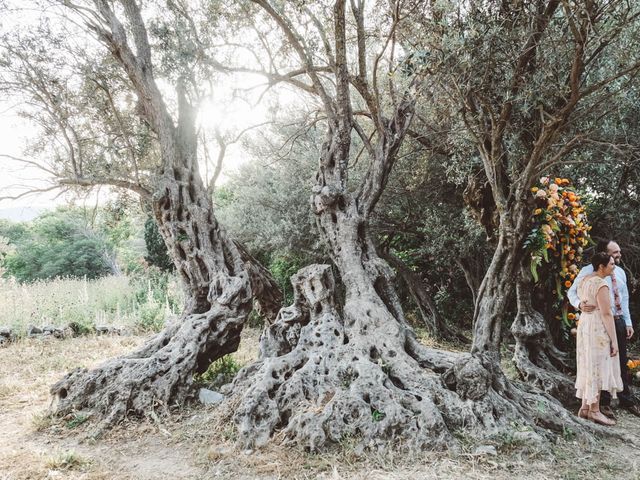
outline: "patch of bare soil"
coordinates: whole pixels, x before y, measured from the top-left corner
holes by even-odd
[[[579,445],[569,432],[552,447],[543,449],[530,445],[517,434],[518,426],[514,425],[514,435],[494,444],[495,453],[475,454],[477,445],[466,445],[464,433],[459,434],[462,446],[460,452],[412,454],[389,452],[377,454],[357,452],[354,441],[347,439],[333,452],[310,454],[291,449],[276,439],[269,447],[256,451],[239,451],[234,448],[234,432],[219,407],[187,406],[171,417],[158,417],[152,413],[144,420],[129,421],[97,440],[88,439],[93,423],[80,413],[63,419],[52,419],[45,414],[49,403],[48,387],[70,369],[81,366],[92,367],[104,359],[130,351],[143,341],[142,337],[113,337],[74,338],[62,341],[25,339],[0,350],[0,480],[56,479],[112,480],[193,479],[361,479],[366,480],[415,478],[424,479],[577,479],[640,479],[640,419],[620,411],[617,431],[628,434],[630,441],[604,439],[592,445]],[[246,331],[240,351],[234,354],[237,361],[245,363],[255,355],[258,330]]]

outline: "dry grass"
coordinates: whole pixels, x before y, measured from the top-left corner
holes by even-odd
[[[283,445],[278,439],[266,448],[256,451],[239,451],[234,448],[235,431],[229,422],[220,422],[222,409],[214,407],[188,406],[170,417],[126,422],[98,441],[83,441],[83,435],[91,430],[91,421],[78,414],[57,420],[46,415],[49,385],[71,368],[95,365],[104,359],[130,351],[143,341],[143,337],[86,337],[61,341],[25,339],[0,350],[0,480],[39,479],[127,480],[220,478],[225,479],[361,479],[366,480],[415,478],[432,479],[483,479],[511,480],[515,478],[538,479],[640,479],[640,467],[631,445],[612,440],[588,447],[563,439],[546,451],[536,451],[521,445],[504,444],[498,446],[498,456],[475,456],[471,445],[457,453],[404,454],[397,452],[358,454],[349,438],[332,451],[321,454],[309,454]],[[250,329],[244,333],[240,350],[233,355],[242,364],[255,358],[259,331]],[[624,413],[620,419],[620,429],[634,435],[640,432],[640,420]]]

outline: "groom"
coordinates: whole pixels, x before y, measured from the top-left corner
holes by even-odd
[[[627,363],[627,341],[633,336],[634,332],[629,310],[629,295],[625,270],[619,266],[621,258],[621,251],[619,246],[614,240],[600,240],[597,245],[595,253],[602,252],[609,254],[613,258],[616,265],[612,276],[605,279],[610,288],[612,311],[614,317],[619,349],[619,355],[621,374],[624,390],[618,393],[619,405],[635,415],[640,417],[640,407],[631,393],[629,387],[630,382]],[[577,287],[584,276],[593,273],[593,268],[590,264],[581,269],[578,275],[567,293],[569,301],[574,308],[583,312],[592,312],[597,306],[580,301],[577,295]],[[602,391],[600,401],[600,409],[602,413],[610,417],[615,417],[611,408],[611,396],[609,392]]]

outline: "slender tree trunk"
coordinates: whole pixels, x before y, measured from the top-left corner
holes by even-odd
[[[562,373],[565,355],[553,346],[547,325],[542,315],[533,308],[531,297],[533,289],[523,244],[528,226],[525,204],[521,208],[514,207],[511,217],[502,216],[498,232],[498,244],[488,270],[480,287],[474,315],[474,334],[472,355],[488,355],[497,366],[500,356],[500,346],[502,338],[502,326],[509,308],[513,303],[515,294],[516,317],[511,326],[511,332],[516,340],[514,358],[515,366],[524,381],[539,388],[562,401],[571,401],[575,393],[568,377]]]
[[[500,358],[500,348],[502,333],[502,325],[505,314],[513,300],[514,288],[516,281],[517,268],[521,258],[521,254],[518,250],[518,243],[513,230],[504,218],[499,227],[498,242],[490,264],[480,286],[475,306],[473,323],[474,333],[471,353],[475,355],[488,355],[498,362]]]
[[[473,262],[473,260],[465,258],[460,258],[455,260],[456,262],[463,272],[467,285],[472,296],[473,305],[475,305],[477,301],[477,295],[481,285],[482,279],[484,273],[479,264]]]

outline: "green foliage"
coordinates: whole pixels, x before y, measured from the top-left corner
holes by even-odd
[[[419,275],[435,303],[437,310],[448,323],[468,328],[473,312],[473,300],[465,269],[469,277],[479,284],[491,251],[484,233],[467,209],[463,201],[463,188],[447,170],[449,164],[443,164],[438,157],[413,154],[398,160],[387,189],[377,209],[372,227],[383,249],[388,249],[410,269]],[[421,324],[420,315],[405,285],[399,280],[397,289],[409,318],[414,318]]]
[[[0,236],[6,238],[8,242],[15,245],[19,243],[24,238],[29,235],[27,224],[23,222],[15,222],[8,220],[4,219],[0,219]]]
[[[143,232],[142,219],[144,215],[140,210],[139,201],[124,193],[120,193],[117,198],[98,209],[95,215],[94,226],[104,237],[109,247],[114,253],[115,260],[120,270],[126,273],[131,273],[138,271],[144,267],[143,256],[145,252],[143,245]]]
[[[72,331],[74,336],[81,336],[90,334],[94,332],[93,326],[77,321],[71,321],[68,325]]]
[[[305,258],[293,254],[286,253],[282,254],[276,254],[268,264],[268,268],[280,287],[284,295],[284,302],[286,306],[293,302],[293,288],[290,280],[291,276],[297,272],[301,268],[305,266]]]
[[[131,283],[134,288],[134,296],[137,307],[137,315],[136,327],[143,331],[158,331],[163,328],[168,314],[178,310],[182,307],[182,291],[176,279],[169,273],[158,268],[149,268],[145,271],[131,276]]]
[[[5,262],[6,274],[14,277],[20,281],[27,282],[39,279],[50,279],[59,277],[86,278],[92,279],[109,274],[112,268],[109,261],[110,251],[105,239],[85,222],[79,212],[72,210],[60,209],[40,215],[17,239],[14,252],[8,255]]]
[[[317,134],[302,135],[290,126],[282,126],[269,132],[272,137],[285,141],[287,135],[297,134],[299,139],[285,158],[273,149],[272,140],[262,143],[254,142],[250,146],[255,161],[243,165],[224,186],[215,190],[214,201],[216,205],[218,218],[234,237],[243,242],[252,252],[265,256],[281,255],[314,258],[322,255],[322,248],[311,211],[309,197],[314,179],[321,138],[316,138]]]
[[[69,326],[77,336],[94,333],[94,325],[115,325],[144,331],[157,330],[163,326],[167,315],[174,315],[183,306],[182,291],[178,286],[178,281],[171,275],[156,271],[152,275],[146,276],[142,273],[135,277],[117,276],[108,276],[93,280],[77,279],[40,280],[27,284],[19,284],[14,281],[0,281],[0,324],[12,327],[18,336],[23,336],[29,323],[37,326],[50,325],[62,327]]]
[[[158,332],[163,328],[165,319],[164,310],[164,306],[151,299],[150,301],[142,304],[138,312],[139,316],[138,322],[135,325],[143,332],[151,331],[149,332]]]
[[[196,377],[197,382],[211,387],[215,389],[231,381],[237,373],[242,367],[234,358],[231,354],[222,357],[212,363],[209,367],[206,372]]]
[[[69,419],[65,424],[67,428],[72,429],[77,427],[88,421],[90,417],[91,416],[80,413],[73,413],[71,419]]]
[[[153,217],[149,216],[145,222],[144,237],[147,253],[145,259],[150,265],[155,266],[164,271],[173,271],[175,267],[168,253],[166,245],[162,237],[159,232],[156,221]]]
[[[387,415],[383,412],[372,408],[372,413],[371,413],[373,422],[377,422],[382,421],[386,416]]]

